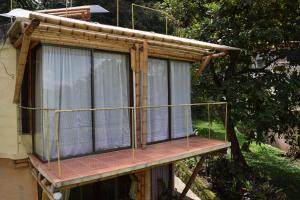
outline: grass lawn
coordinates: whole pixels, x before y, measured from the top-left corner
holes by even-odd
[[[248,164],[256,170],[267,176],[271,178],[273,184],[278,187],[282,188],[285,192],[289,200],[300,200],[300,160],[296,161],[282,156],[282,151],[267,144],[260,144],[252,143],[250,146],[250,152],[243,152]],[[211,128],[211,138],[224,140],[225,131],[222,123],[214,121]],[[198,135],[205,137],[208,137],[208,122],[202,121],[193,121],[193,128],[198,130]],[[242,134],[238,133],[238,139],[241,145],[245,139]]]

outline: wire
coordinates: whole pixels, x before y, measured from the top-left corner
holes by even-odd
[[[3,41],[0,49],[0,63],[3,67],[7,75],[12,79],[14,79],[15,75],[8,72],[7,68],[3,61],[1,59],[1,55],[5,44],[7,40],[6,33],[4,33],[3,38],[1,40]]]

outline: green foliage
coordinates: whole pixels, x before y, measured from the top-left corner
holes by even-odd
[[[218,196],[222,199],[236,199],[251,200],[253,199],[266,200],[270,199],[275,200],[281,200],[286,199],[286,195],[279,189],[270,184],[269,180],[265,178],[259,174],[249,173],[245,172],[243,169],[239,168],[235,165],[229,160],[225,158],[219,158],[208,163],[208,166],[205,173],[211,178],[213,190],[217,192]]]
[[[203,200],[219,200],[219,199],[214,192],[213,192],[206,186],[205,181],[201,178],[197,176],[192,184],[190,189],[199,197]],[[192,174],[192,172],[193,171],[189,170],[194,168],[189,168],[186,166],[186,162],[181,162],[181,161],[176,163],[174,172],[177,177],[180,178],[186,185],[189,180]]]
[[[266,177],[270,177],[270,183],[275,186],[282,189],[286,194],[288,199],[300,199],[300,194],[298,191],[298,185],[300,185],[300,161],[291,159],[283,156],[283,152],[276,148],[268,144],[261,144],[254,142],[252,142],[249,147],[249,151],[244,151],[243,153],[245,157],[247,162],[252,169],[254,171],[261,174]],[[215,121],[212,124],[212,138],[218,138],[222,139],[224,132],[223,123]],[[201,130],[206,129],[208,125],[208,121],[193,121],[193,127]],[[189,159],[185,161],[187,166],[192,170],[196,164],[194,159]],[[246,142],[245,136],[238,131],[237,132],[237,136],[240,144]]]
[[[231,53],[227,59],[216,59],[210,63],[207,69],[199,80],[194,80],[192,85],[193,93],[193,101],[204,100],[227,101],[229,105],[230,120],[235,126],[241,124],[251,131],[247,138],[261,142],[265,142],[268,136],[273,137],[275,133],[285,134],[289,127],[295,127],[300,124],[299,114],[291,111],[300,106],[300,89],[299,66],[300,44],[299,37],[300,33],[299,0],[286,1],[280,0],[229,0],[165,0],[159,6],[169,12],[175,19],[177,30],[174,34],[210,42],[239,47],[244,50],[239,53]],[[256,65],[257,56],[261,57],[263,65]]]
[[[278,187],[282,188],[287,195],[288,199],[295,200],[300,198],[299,188],[300,182],[300,160],[293,160],[284,156],[283,157],[283,152],[267,144],[260,144],[252,143],[250,146],[250,152],[244,152],[245,157],[247,161],[254,171],[257,171],[272,179],[270,182]]]
[[[164,16],[156,12],[151,11],[141,8],[134,7],[135,23],[135,29],[150,31],[161,33],[165,33],[165,25]],[[113,25],[117,26],[117,0],[104,0],[100,1],[96,0],[73,0],[73,6],[92,5],[99,5],[103,7],[109,11],[109,13],[96,14],[92,15],[92,21],[104,24]],[[123,27],[132,28],[131,7],[132,3],[150,7],[154,7],[154,4],[158,2],[158,0],[119,0],[119,26]],[[42,0],[41,2],[45,8],[52,8],[61,7],[61,5],[65,5],[63,1],[58,0],[50,1]]]

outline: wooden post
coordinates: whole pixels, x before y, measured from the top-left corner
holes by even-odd
[[[135,88],[136,94],[135,98],[137,110],[136,108],[136,137],[137,147],[141,147],[141,123],[140,108],[139,108],[141,105],[141,88],[140,84],[141,80],[140,67],[140,58],[139,53],[140,55],[139,48],[140,46],[137,44],[135,44],[135,64],[136,62],[135,67]]]
[[[145,172],[145,200],[151,200],[151,169],[147,169]]]
[[[145,200],[145,171],[139,171],[141,172],[137,172],[136,174],[138,182],[137,196],[137,200]]]
[[[179,200],[183,200],[185,197],[187,193],[195,179],[198,173],[202,166],[205,159],[205,155],[204,157],[203,155],[197,164],[193,172],[184,189],[179,198]]]
[[[21,47],[20,54],[18,62],[16,80],[15,87],[15,91],[14,96],[13,103],[17,103],[16,104],[20,102],[20,93],[24,75],[27,59],[30,46],[30,36],[33,32],[35,28],[39,25],[39,20],[35,19],[33,19],[31,23],[27,26],[23,34],[16,42],[21,44]]]
[[[142,106],[147,106],[148,104],[148,45],[147,41],[144,41],[143,48],[143,53],[140,54],[141,59],[140,60],[141,66],[143,70],[143,102]],[[148,108],[143,108],[142,111],[142,148],[146,148],[147,142],[147,114]]]

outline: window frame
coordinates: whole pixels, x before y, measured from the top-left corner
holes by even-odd
[[[42,48],[42,46],[51,46],[64,48],[81,49],[90,51],[91,66],[91,70],[90,74],[91,78],[91,107],[94,108],[94,52],[103,52],[107,53],[120,54],[128,56],[128,83],[129,89],[128,93],[129,99],[129,107],[133,107],[133,103],[132,78],[133,80],[132,73],[131,64],[130,53],[118,52],[114,51],[100,50],[81,47],[76,47],[64,45],[57,45],[44,43],[38,45],[30,51],[35,55],[30,58],[33,65],[32,66],[31,74],[32,80],[32,85],[35,85],[36,81],[36,61],[37,57],[36,56],[36,52],[38,48]],[[61,160],[79,157],[108,152],[116,151],[126,149],[130,149],[132,146],[132,138],[131,134],[130,135],[130,142],[129,146],[96,151],[95,142],[95,115],[94,111],[91,111],[92,119],[91,117],[92,123],[92,152],[82,155],[69,156],[61,157]],[[47,159],[45,159],[36,152],[35,145],[35,133],[36,135],[35,127],[36,119],[35,121],[36,116],[35,112],[32,112],[32,152],[39,160],[43,162],[47,162]],[[32,87],[32,104],[34,108],[36,106],[35,101],[35,87]],[[129,110],[129,123],[130,133],[132,132],[133,127],[132,126],[132,114]],[[50,161],[54,161],[58,158],[54,159],[50,159]]]

